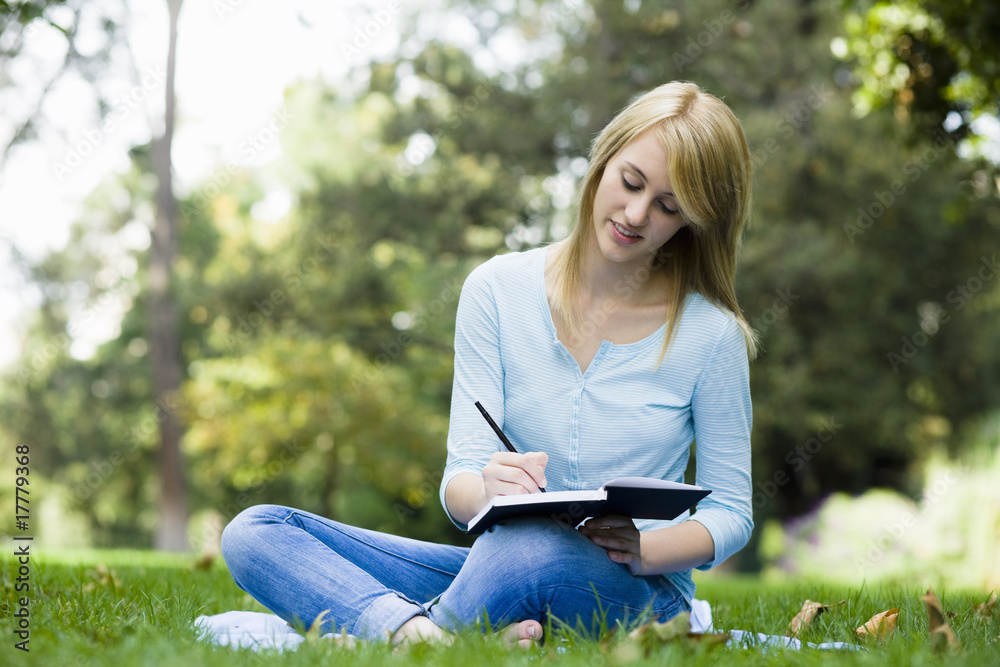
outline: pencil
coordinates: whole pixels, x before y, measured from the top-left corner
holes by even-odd
[[[475,401],[475,405],[509,452],[518,453],[512,444],[479,401]],[[544,493],[545,489],[539,486],[539,491]]]

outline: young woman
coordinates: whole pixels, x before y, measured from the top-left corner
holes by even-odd
[[[694,512],[672,521],[634,520],[619,516],[594,517],[573,531],[547,519],[516,519],[494,527],[468,548],[426,543],[355,528],[305,512],[278,506],[255,506],[237,516],[223,533],[223,554],[237,584],[282,618],[309,623],[325,610],[330,625],[364,638],[398,641],[439,638],[486,619],[522,645],[539,640],[548,617],[589,627],[603,614],[608,624],[642,618],[665,620],[688,608],[694,589],[690,570],[716,566],[745,545],[752,530],[750,464],[751,409],[747,358],[754,353],[754,336],[737,306],[734,287],[737,248],[749,214],[752,184],[750,151],[739,121],[724,103],[689,83],[673,82],[649,91],[622,111],[595,139],[572,237],[548,247],[496,257],[474,270],[463,287],[456,321],[455,370],[442,505],[460,529],[495,495],[595,488],[618,476],[644,476],[681,482],[695,441],[697,484],[713,490]],[[474,404],[481,400],[520,453],[505,452]]]

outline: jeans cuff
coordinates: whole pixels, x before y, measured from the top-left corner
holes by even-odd
[[[378,598],[361,613],[350,633],[354,635],[371,641],[386,640],[402,625],[411,618],[424,613],[424,609],[420,604],[394,593],[389,593]]]

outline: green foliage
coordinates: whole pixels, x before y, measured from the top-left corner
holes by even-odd
[[[985,114],[996,115],[1000,101],[1000,48],[996,40],[1000,24],[1000,6],[991,1],[895,0],[891,2],[852,1],[843,3],[852,9],[844,19],[845,36],[834,39],[831,47],[837,56],[853,64],[860,84],[854,97],[855,109],[862,116],[878,106],[893,105],[899,117],[908,118],[912,113],[920,132],[939,130],[947,117],[954,112],[956,137],[969,133],[971,121]]]
[[[789,523],[784,530],[775,523],[767,524],[760,544],[768,565],[764,572],[777,577],[802,576],[813,580],[827,578],[839,581],[891,582],[901,584],[918,579],[932,583],[937,588],[983,590],[1000,589],[1000,493],[995,482],[1000,476],[1000,435],[995,421],[972,452],[951,463],[938,456],[927,462],[922,496],[917,502],[890,490],[871,490],[856,498],[839,493],[831,495],[816,511]]]
[[[862,650],[825,651],[727,647],[707,649],[688,642],[669,642],[654,647],[648,655],[630,655],[622,649],[629,643],[622,632],[592,641],[567,629],[551,631],[546,645],[526,651],[505,646],[497,637],[481,638],[475,630],[459,636],[453,647],[419,645],[396,652],[388,646],[364,643],[350,650],[324,638],[305,642],[295,651],[283,653],[230,649],[201,641],[191,622],[198,616],[238,609],[264,611],[234,584],[223,564],[217,561],[204,570],[181,556],[132,551],[47,552],[32,559],[31,652],[25,655],[13,648],[15,623],[6,597],[0,627],[6,640],[1,652],[9,664],[58,665],[308,665],[331,662],[339,664],[528,665],[544,661],[568,666],[639,665],[683,662],[690,665],[829,664],[833,665],[988,664],[994,661],[1000,616],[978,618],[972,607],[986,599],[982,594],[951,591],[940,596],[945,610],[956,614],[948,620],[964,647],[963,655],[935,654],[927,639],[927,616],[920,599],[924,590],[917,582],[904,586],[854,589],[836,585],[769,584],[737,577],[704,577],[699,584],[699,596],[712,602],[715,626],[781,636],[805,599],[848,602],[818,618],[802,638],[809,642],[845,641],[856,645],[853,629],[881,610],[900,607],[900,628],[890,641]],[[11,591],[15,569],[9,554],[3,558],[0,583]]]
[[[0,100],[10,96],[15,102],[5,114],[5,121],[11,124],[12,133],[4,138],[1,153],[5,157],[13,146],[39,137],[41,129],[37,122],[48,94],[62,79],[74,76],[93,83],[109,65],[111,54],[119,44],[119,33],[126,4],[120,0],[96,4],[85,0],[0,0],[0,71]],[[103,121],[115,104],[95,87],[94,113]],[[61,65],[53,71],[53,58],[61,59]],[[27,67],[12,66],[15,61],[22,61]],[[46,39],[44,48],[37,45]],[[24,87],[31,91],[25,96]]]
[[[886,107],[855,118],[856,93],[829,48],[843,26],[837,3],[686,3],[593,2],[454,3],[440,12],[463,17],[478,33],[478,43],[461,46],[412,31],[402,52],[355,73],[348,87],[305,81],[287,90],[282,160],[265,168],[220,172],[182,201],[181,250],[174,277],[183,323],[184,385],[174,404],[184,414],[193,510],[228,518],[252,502],[293,504],[369,527],[441,541],[462,541],[437,503],[450,398],[453,319],[461,282],[472,268],[493,254],[562,238],[568,232],[576,189],[591,138],[631,97],[662,81],[688,78],[728,100],[744,123],[757,163],[755,222],[744,243],[738,289],[745,313],[760,333],[765,353],[753,363],[755,508],[758,522],[800,514],[834,491],[857,493],[884,485],[915,497],[923,482],[922,466],[934,452],[967,448],[969,427],[1000,404],[1000,355],[995,344],[1000,293],[993,260],[1000,217],[994,164],[956,157],[952,135],[916,136]],[[86,515],[98,544],[146,544],[155,515],[153,431],[160,409],[150,399],[145,340],[144,246],[127,240],[149,220],[148,160],[142,147],[133,152],[134,169],[94,194],[72,244],[38,266],[34,277],[45,296],[22,362],[0,389],[4,449],[21,440],[38,446],[38,474],[66,491],[66,511]],[[121,332],[84,362],[69,355],[74,325],[88,311],[106,315],[105,299],[132,306],[121,319]],[[279,219],[262,215],[256,205],[277,193],[293,203]],[[500,43],[523,39],[520,60],[499,66]],[[429,13],[400,20],[445,23]],[[749,548],[742,566],[755,565]]]

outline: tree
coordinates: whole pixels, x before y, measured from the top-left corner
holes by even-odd
[[[192,467],[191,507],[228,517],[252,502],[285,502],[371,527],[432,539],[461,541],[436,503],[436,480],[443,464],[451,372],[451,329],[459,286],[472,267],[493,254],[560,238],[567,232],[575,191],[592,137],[632,96],[664,80],[687,78],[726,98],[745,124],[757,169],[755,221],[743,248],[739,290],[745,313],[763,337],[764,353],[750,368],[754,401],[754,501],[758,519],[799,515],[832,491],[888,486],[916,492],[920,465],[935,450],[961,448],[963,430],[1000,404],[996,334],[997,285],[987,265],[1000,219],[992,165],[976,158],[958,159],[951,135],[916,136],[887,108],[853,118],[852,84],[828,49],[841,27],[836,3],[695,3],[677,8],[596,0],[588,3],[521,2],[516,9],[456,0],[445,12],[466,22],[478,41],[457,46],[443,38],[409,42],[405,51],[356,73],[348,86],[306,81],[287,92],[286,109],[295,120],[281,135],[286,159],[268,170],[241,169],[226,186],[210,183],[181,202],[172,290],[177,297],[184,377],[178,406]],[[137,376],[130,342],[147,330],[148,290],[138,293],[121,332],[89,365],[54,359],[8,422],[24,433],[42,424],[63,443],[77,419],[79,448],[89,453],[129,438],[126,391],[102,405],[107,414],[97,423],[91,398],[58,406],[51,396],[56,387],[84,387],[102,379],[117,391]],[[101,486],[138,507],[126,520],[97,523],[106,539],[121,539],[129,522],[145,526],[155,503],[117,478]],[[279,219],[263,220],[256,206],[277,190],[294,203]],[[59,475],[73,489],[80,480],[79,456],[66,444]],[[514,39],[524,58],[500,68],[495,46]],[[51,260],[52,282],[72,282],[71,257]],[[146,482],[155,472],[135,462],[124,468]],[[57,301],[44,314],[65,329]],[[136,450],[152,451],[155,438],[143,435]],[[137,174],[150,157],[136,150]]]
[[[188,517],[184,465],[180,445],[183,427],[176,412],[175,403],[182,379],[181,356],[176,298],[171,287],[174,260],[177,254],[177,205],[174,194],[171,152],[175,117],[175,97],[174,84],[176,67],[177,23],[183,0],[167,0],[170,17],[163,134],[152,145],[152,161],[157,180],[155,222],[151,236],[148,296],[149,302],[149,340],[154,403],[161,412],[159,463],[161,494],[159,506],[160,516],[155,542],[156,548],[170,550],[186,550]]]
[[[119,35],[125,11],[124,3],[117,1],[90,3],[83,0],[36,0],[29,2],[8,2],[0,0],[0,65],[5,74],[0,85],[0,92],[10,103],[5,114],[11,126],[9,136],[3,138],[3,163],[14,146],[38,138],[43,106],[49,94],[66,78],[75,75],[94,85],[98,73],[106,67],[113,53],[120,44]],[[52,66],[52,54],[33,47],[34,38],[45,31],[63,35],[65,48],[58,65]],[[101,95],[98,87],[94,86],[98,108],[103,116],[111,107]],[[84,24],[91,27],[85,48],[80,48],[81,28]],[[103,39],[95,43],[94,25],[104,32]],[[13,63],[28,60],[28,67],[14,68]]]
[[[960,447],[965,429],[1000,404],[997,354],[982,352],[996,333],[996,282],[976,277],[992,275],[990,252],[1000,217],[993,167],[981,159],[958,160],[953,151],[956,138],[946,132],[915,136],[890,113],[876,109],[862,121],[851,116],[852,90],[828,48],[841,26],[833,3],[809,2],[790,7],[753,3],[712,2],[675,8],[597,0],[570,12],[563,3],[519,4],[516,10],[465,14],[482,35],[480,47],[488,51],[495,26],[517,27],[525,37],[523,64],[504,74],[487,102],[455,131],[435,108],[480,75],[464,76],[453,52],[436,44],[377,80],[394,94],[408,70],[443,93],[405,106],[387,139],[424,134],[442,138],[431,161],[454,159],[453,144],[463,153],[497,155],[500,171],[521,173],[521,193],[546,182],[538,203],[512,208],[517,227],[558,235],[544,222],[559,218],[559,182],[573,186],[573,166],[585,157],[590,138],[634,95],[663,80],[690,79],[730,101],[748,131],[758,172],[754,226],[745,240],[739,290],[748,317],[761,332],[765,353],[751,368],[755,409],[755,504],[759,518],[801,514],[830,491],[885,486],[915,491],[920,463],[934,449]],[[558,56],[533,60],[532,36],[550,40],[558,34]]]
[[[175,298],[171,288],[171,276],[177,242],[176,204],[173,192],[171,150],[174,125],[174,79],[176,56],[177,22],[182,0],[167,0],[170,21],[166,84],[166,105],[163,134],[152,143],[151,163],[159,184],[155,199],[157,213],[153,230],[149,277],[149,341],[153,384],[152,399],[159,412],[161,487],[162,491],[160,525],[155,542],[158,547],[177,550],[186,548],[187,515],[182,458],[180,452],[181,425],[173,409],[182,378]],[[121,42],[115,38],[120,31],[124,9],[115,3],[99,6],[74,0],[47,0],[27,3],[0,3],[0,26],[4,39],[0,41],[0,61],[9,63],[24,57],[38,57],[25,51],[40,24],[65,35],[66,50],[62,62],[38,91],[33,109],[20,118],[4,148],[5,156],[13,146],[37,137],[41,109],[47,96],[62,78],[75,71],[91,82],[102,120],[109,107],[96,84],[97,72],[107,68],[112,53]],[[99,25],[106,35],[98,48],[82,52],[79,46],[81,26],[86,22]],[[93,28],[86,38],[93,40]],[[26,82],[13,81],[23,88]]]
[[[892,106],[897,117],[902,120],[912,119],[914,128],[921,133],[939,131],[945,127],[958,138],[977,133],[972,124],[983,115],[996,116],[1000,109],[1000,45],[995,37],[1000,33],[1000,7],[995,2],[922,0],[862,1],[852,0],[843,3],[849,10],[843,20],[844,37],[835,37],[831,46],[838,57],[852,64],[859,84],[853,99],[856,112],[863,114],[884,105]]]

